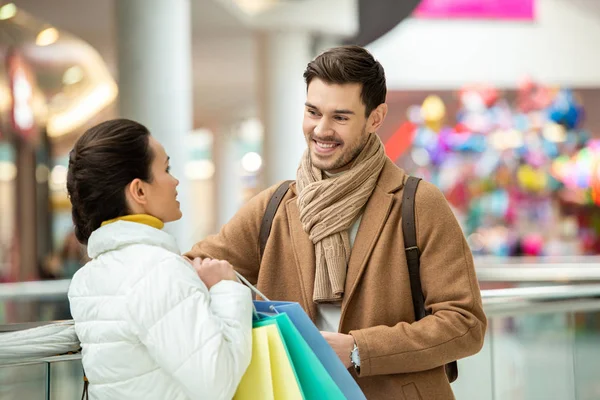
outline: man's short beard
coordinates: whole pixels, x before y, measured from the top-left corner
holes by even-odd
[[[364,138],[363,142],[358,144],[360,145],[353,149],[352,148],[352,152],[347,156],[342,155],[342,156],[335,164],[328,168],[328,170],[338,170],[347,166],[353,163],[363,150],[368,140],[370,134],[366,132],[366,124],[360,137]]]

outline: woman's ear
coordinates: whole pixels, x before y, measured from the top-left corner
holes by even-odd
[[[131,208],[135,210],[146,205],[148,200],[147,199],[147,194],[144,183],[140,178],[136,178],[127,186],[126,191],[126,197]]]

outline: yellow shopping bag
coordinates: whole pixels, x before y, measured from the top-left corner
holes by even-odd
[[[252,329],[253,336],[252,359],[250,365],[245,373],[234,397],[235,400],[252,400],[256,399],[273,400],[302,400],[303,396],[293,367],[290,361],[288,353],[276,323]]]

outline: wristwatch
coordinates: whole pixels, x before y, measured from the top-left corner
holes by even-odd
[[[355,370],[357,374],[360,373],[360,359],[358,347],[356,343],[356,341],[352,350],[350,354],[350,357],[351,363]]]

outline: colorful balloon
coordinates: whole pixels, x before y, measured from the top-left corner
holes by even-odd
[[[429,95],[424,101],[421,107],[421,111],[422,115],[425,125],[437,133],[441,130],[446,113],[446,108],[444,103],[440,97],[435,95]]]

